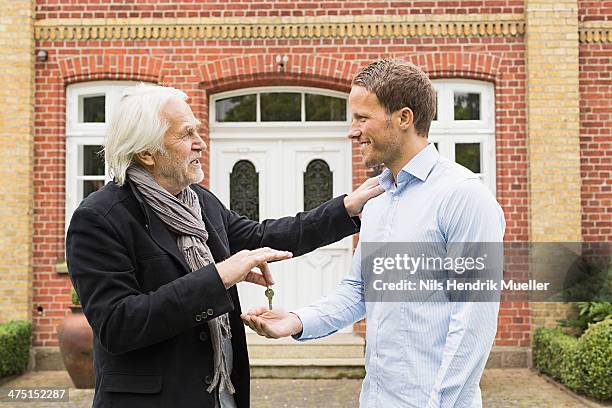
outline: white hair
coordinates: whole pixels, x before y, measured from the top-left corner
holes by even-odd
[[[140,83],[125,90],[120,101],[114,112],[107,131],[104,150],[105,160],[115,181],[120,185],[124,184],[128,167],[132,164],[135,154],[147,151],[151,153],[164,152],[163,144],[164,136],[170,125],[168,121],[162,116],[162,109],[168,100],[178,97],[182,100],[187,100],[188,96],[180,90],[170,87]]]

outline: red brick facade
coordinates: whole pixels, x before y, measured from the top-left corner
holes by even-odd
[[[365,14],[384,15],[429,14],[504,14],[524,12],[524,0],[422,0],[400,1],[312,1],[268,0],[242,1],[238,0],[220,1],[206,1],[144,0],[129,4],[110,4],[95,0],[83,0],[75,4],[64,4],[59,0],[38,1],[37,19],[66,18],[165,18],[198,17],[277,17],[289,16],[293,17],[359,15]],[[594,1],[584,3],[599,3]]]
[[[599,44],[582,44],[580,48],[580,123],[582,198],[582,234],[585,241],[599,242],[612,240],[612,111],[609,104],[612,99],[612,58],[610,46]]]
[[[608,21],[612,20],[612,1],[606,0],[578,0],[579,8],[579,17],[580,21]]]
[[[612,51],[609,44],[590,44],[581,44],[579,51],[580,77],[580,122],[582,201],[582,233],[584,241],[599,242],[612,241],[612,111],[609,104],[612,99]],[[579,20],[585,22],[608,22],[612,20],[612,1],[579,0]]]
[[[193,40],[90,40],[38,41],[35,48],[49,51],[49,61],[36,63],[34,270],[33,318],[36,346],[57,346],[55,331],[70,303],[68,276],[55,273],[55,265],[64,259],[65,142],[66,86],[71,83],[107,79],[142,80],[172,85],[189,93],[194,114],[204,121],[208,118],[208,96],[219,91],[266,85],[306,85],[349,92],[351,77],[359,67],[374,59],[391,56],[409,59],[424,68],[432,78],[462,78],[489,81],[495,84],[496,148],[496,196],[504,210],[507,224],[506,241],[525,241],[529,239],[528,173],[526,99],[526,53],[524,36],[504,36],[443,37],[346,39],[330,38]],[[212,2],[147,0],[128,5],[109,5],[104,2],[83,0],[77,4],[63,4],[59,1],[40,0],[37,7],[37,20],[53,18],[199,17],[332,16],[370,14],[391,15],[414,14],[481,14],[490,13],[523,14],[524,0],[481,0],[377,2],[335,1],[308,2],[234,1]],[[583,234],[588,240],[608,240],[612,239],[610,173],[612,169],[610,92],[611,44],[583,44],[580,49],[581,137],[582,164]],[[528,303],[503,303],[500,313],[496,345],[527,347],[530,341],[530,313]],[[611,2],[582,1],[581,17],[609,19],[612,15]],[[368,170],[361,165],[358,150],[354,147],[353,182],[355,186],[366,178]],[[284,69],[279,71],[273,59],[280,54],[290,57]],[[207,157],[204,163],[208,185],[208,161]]]

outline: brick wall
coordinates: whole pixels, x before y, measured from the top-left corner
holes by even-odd
[[[54,265],[63,258],[64,138],[65,99],[63,90],[67,82],[86,79],[154,79],[155,75],[163,82],[183,89],[193,96],[193,109],[200,119],[208,116],[206,93],[255,85],[304,84],[348,91],[350,76],[361,65],[385,55],[412,58],[429,70],[433,77],[460,77],[496,81],[497,117],[497,194],[506,214],[509,240],[525,240],[528,235],[526,212],[527,190],[527,169],[525,139],[525,81],[524,46],[522,38],[482,37],[466,41],[458,38],[386,39],[372,39],[365,43],[359,40],[295,39],[291,40],[195,41],[110,41],[39,42],[36,46],[50,51],[50,62],[37,65],[36,92],[36,154],[35,276],[34,304],[44,308],[42,315],[34,313],[36,345],[56,345],[54,329],[69,305],[69,281],[67,276],[54,273]],[[214,62],[244,55],[257,56],[262,59],[261,70],[270,65],[266,60],[277,54],[313,56],[320,58],[319,67],[309,67],[309,61],[304,62],[305,70],[314,70],[314,74],[303,75],[270,73],[234,74],[223,71],[239,65],[236,61],[219,63],[217,68],[220,80],[207,84],[202,75],[203,66],[214,71]],[[524,345],[526,335],[520,325],[524,323],[516,305],[510,305],[506,311],[513,319],[501,321],[499,331],[505,344]],[[138,56],[163,60],[159,73],[151,74],[129,68],[134,64],[118,61]],[[346,72],[343,80],[321,72],[325,57],[335,61],[352,61],[353,65],[342,65]],[[367,176],[358,153],[355,149],[354,184],[358,185]],[[477,56],[495,55],[495,66],[479,63]],[[418,55],[448,54],[454,57],[429,61],[425,55],[420,62]],[[288,70],[300,62],[298,58],[288,64]],[[109,72],[117,72],[121,64],[124,70],[109,77]],[[475,57],[462,60],[461,55],[471,55]]]
[[[582,233],[585,241],[602,242],[612,242],[612,111],[610,104],[612,97],[612,44],[580,44],[580,135],[582,188],[581,192],[582,220]],[[612,16],[612,10],[608,10],[608,16]]]
[[[64,258],[65,88],[67,84],[89,80],[124,79],[162,82],[182,89],[192,96],[192,108],[199,119],[208,119],[208,96],[216,92],[250,86],[281,85],[306,85],[348,91],[350,77],[357,67],[384,56],[408,58],[425,68],[433,78],[465,78],[492,81],[495,85],[497,197],[505,212],[507,224],[506,241],[531,239],[527,115],[527,46],[523,35],[491,35],[481,33],[473,36],[424,35],[415,37],[239,39],[39,40],[35,46],[49,51],[49,62],[36,64],[35,127],[34,297],[32,310],[35,327],[35,346],[56,346],[55,328],[64,315],[70,302],[68,276],[55,273],[55,264]],[[525,13],[524,0],[475,1],[337,2],[205,2],[146,1],[122,6],[83,1],[70,5],[51,0],[38,2],[36,18],[215,17],[262,16],[269,24],[282,21],[275,16],[329,16],[364,13],[392,15],[506,13],[498,18]],[[610,226],[604,218],[606,201],[610,199],[609,168],[610,149],[609,88],[600,81],[609,81],[609,45],[593,44],[580,47],[580,98],[580,134],[581,176],[588,181],[582,184],[583,232],[586,237],[610,239]],[[531,306],[524,302],[505,302],[500,309],[497,345],[527,347],[530,341]],[[353,185],[357,185],[369,175],[354,148]],[[275,70],[271,61],[278,53],[291,57],[284,74]],[[580,15],[605,15],[600,6],[596,11],[580,11]],[[206,180],[208,185],[208,157],[204,161]],[[590,158],[600,157],[597,166]]]
[[[608,0],[578,0],[579,14],[580,21],[588,22],[589,21],[612,21],[612,1]]]
[[[332,16],[369,14],[384,15],[427,14],[468,14],[491,13],[524,13],[524,0],[422,0],[400,1],[292,1],[288,0],[246,1],[235,0],[225,1],[197,1],[149,0],[134,2],[130,4],[115,4],[91,0],[67,3],[55,0],[38,0],[37,5],[37,19],[66,18],[135,18],[216,17],[240,17],[317,16],[328,15]]]
[[[31,222],[32,200],[32,136],[33,114],[32,98],[34,73],[33,69],[34,51],[33,25],[34,19],[34,3],[29,0],[0,0],[0,73],[0,99],[2,103],[0,114],[0,194],[2,201],[0,208],[0,288],[0,322],[18,319],[29,319],[31,304],[31,240],[32,226]]]

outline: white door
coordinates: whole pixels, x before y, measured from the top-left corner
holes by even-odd
[[[255,170],[258,183],[258,203],[259,221],[291,215],[304,210],[304,202],[310,198],[304,196],[304,175],[311,163],[308,180],[330,177],[326,165],[331,173],[333,197],[349,192],[351,188],[351,142],[344,138],[289,137],[285,138],[281,136],[269,139],[236,137],[211,140],[210,148],[211,158],[210,178],[212,191],[230,208],[230,180],[235,164],[240,163]],[[290,310],[306,305],[332,292],[349,269],[352,252],[352,237],[347,238],[298,258],[271,264],[271,270],[276,280],[274,306]],[[264,288],[242,282],[238,286],[243,311],[266,303]],[[247,187],[252,188],[254,183],[250,182]]]

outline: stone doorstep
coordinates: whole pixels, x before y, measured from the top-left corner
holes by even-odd
[[[294,345],[292,344],[305,345],[311,344],[334,345],[365,345],[365,341],[363,337],[353,333],[336,333],[329,336],[304,342],[299,342],[289,337],[277,339],[271,339],[260,336],[252,332],[248,332],[246,335],[248,345],[271,344],[287,344]]]
[[[250,359],[250,366],[263,367],[269,367],[273,366],[282,367],[289,367],[293,366],[298,367],[333,367],[337,366],[356,367],[364,367],[365,362],[365,358],[309,358],[303,359],[299,358],[287,359],[277,359],[273,358],[271,359]]]
[[[251,365],[250,370],[251,378],[284,379],[361,379],[365,377],[365,368],[361,365],[350,366],[346,365],[336,366],[312,365],[288,365],[284,366],[272,365]]]
[[[328,363],[342,364],[341,367],[350,368],[357,368],[357,360],[362,361],[363,357],[359,358],[354,357],[342,358],[317,358],[298,359],[294,358],[279,359],[257,358],[251,355],[251,364],[256,370],[271,371],[275,366],[280,369],[295,368],[294,372],[301,369],[308,370],[308,367],[319,370],[332,367]],[[495,346],[492,351],[487,362],[486,368],[526,368],[531,366],[531,350],[526,348]],[[58,347],[35,347],[33,355],[35,363],[30,365],[29,369],[40,371],[52,371],[65,369],[60,352]],[[297,367],[293,364],[299,362],[301,366]],[[308,366],[305,362],[310,361],[313,363]],[[336,377],[319,377],[322,378],[338,378]],[[304,378],[318,378],[316,377],[301,377]],[[316,343],[321,340],[315,340]]]
[[[300,379],[364,378],[365,374],[364,364],[365,342],[363,338],[352,333],[338,333],[324,338],[303,342],[297,342],[291,338],[275,339],[269,339],[259,336],[254,333],[247,333],[247,340],[251,370],[251,376],[255,378]]]
[[[365,376],[364,357],[360,358],[310,358],[302,359],[298,358],[288,359],[250,359],[250,370],[252,378],[300,379],[321,379],[344,378],[362,378]]]
[[[280,361],[287,360],[295,360],[308,361],[313,359],[318,360],[322,360],[341,361],[345,359],[363,359],[365,351],[365,342],[363,338],[352,333],[339,333],[320,339],[313,340],[305,342],[297,342],[291,338],[275,339],[268,339],[257,335],[253,333],[247,333],[247,341],[250,360],[275,360],[280,362],[279,365],[284,365]]]

